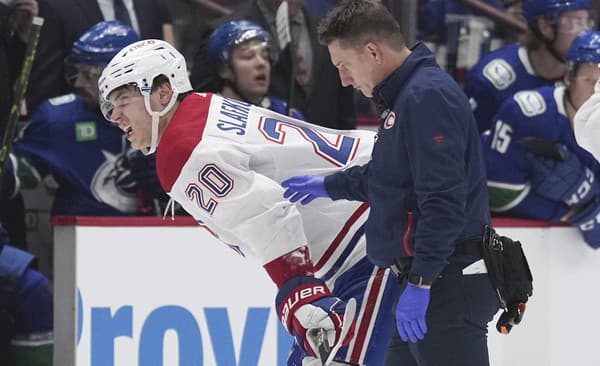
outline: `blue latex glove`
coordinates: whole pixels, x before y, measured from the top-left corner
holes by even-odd
[[[593,172],[582,164],[578,157],[565,146],[561,144],[554,144],[563,158],[562,161],[541,157],[528,153],[527,158],[531,166],[530,177],[533,190],[540,195],[555,201],[561,201],[570,206],[581,205],[586,203],[593,199],[597,194],[599,190],[599,186],[596,178]]]
[[[282,182],[281,185],[285,188],[287,188],[282,197],[287,198],[292,202],[296,202],[302,198],[301,204],[306,205],[315,199],[321,197],[330,197],[326,191],[324,181],[325,177],[317,175],[305,175],[303,176],[294,176]]]
[[[396,320],[397,326],[401,339],[406,342],[409,340],[414,343],[423,339],[427,329],[425,318],[426,311],[430,300],[430,289],[414,286],[409,283],[400,297],[396,309]]]

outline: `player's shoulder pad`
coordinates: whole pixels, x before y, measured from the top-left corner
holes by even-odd
[[[513,99],[519,107],[521,112],[527,117],[532,117],[543,114],[547,109],[547,104],[543,96],[539,91],[535,90],[526,90],[515,93]]]
[[[499,49],[488,53],[480,58],[480,59],[469,71],[467,75],[467,88],[471,83],[473,88],[480,82],[487,80],[497,89],[504,90],[516,80],[516,73],[511,65],[518,57],[518,51],[519,45],[515,43],[507,45]]]
[[[32,121],[43,122],[48,122],[56,120],[72,119],[76,115],[80,113],[81,107],[79,103],[82,99],[77,95],[73,93],[48,99],[39,105],[32,117]]]
[[[504,90],[514,83],[516,79],[516,73],[510,63],[505,60],[501,58],[497,58],[492,60],[483,67],[482,74],[496,89],[500,90]]]
[[[51,98],[48,99],[49,104],[53,106],[58,106],[74,102],[76,99],[76,94],[72,93],[68,94],[67,94]]]

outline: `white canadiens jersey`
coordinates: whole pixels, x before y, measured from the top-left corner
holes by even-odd
[[[318,199],[307,205],[293,204],[283,197],[281,182],[293,176],[308,174],[327,175],[350,166],[364,164],[369,161],[375,137],[373,132],[361,130],[343,131],[329,129],[303,122],[256,106],[207,93],[190,95],[183,100],[162,136],[157,154],[157,171],[165,191],[202,225],[224,242],[244,255],[256,256],[262,265],[303,245],[309,245],[317,274],[331,279],[332,273],[350,266],[365,257],[364,223],[368,215],[367,203],[340,200]]]

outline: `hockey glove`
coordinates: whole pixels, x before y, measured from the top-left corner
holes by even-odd
[[[146,156],[139,151],[135,151],[127,155],[131,178],[139,189],[146,191],[162,191],[162,189],[156,171],[155,155]]]
[[[580,211],[573,215],[568,221],[568,223],[579,228],[587,245],[595,249],[600,248],[600,206],[597,198]]]
[[[325,361],[321,358],[328,356],[320,347],[325,347],[327,352],[333,353],[332,358],[340,346],[348,344],[353,337],[354,315],[354,308],[350,314],[346,313],[346,303],[332,294],[324,282],[314,277],[301,276],[292,278],[281,287],[277,295],[276,302],[277,311],[284,326],[302,348],[312,356]],[[319,342],[318,334],[322,330],[323,339],[326,343]],[[355,306],[354,299],[351,306]],[[344,319],[345,315],[351,319]]]
[[[570,206],[585,204],[594,198],[599,190],[599,186],[596,178],[593,172],[582,164],[578,157],[565,146],[561,144],[555,144],[561,155],[563,160],[557,160],[540,157],[532,154],[527,154],[527,158],[530,164],[531,172],[530,178],[533,190],[540,195],[549,199],[556,201],[561,201]]]
[[[315,199],[321,197],[329,197],[325,187],[324,181],[325,177],[316,175],[306,175],[302,176],[294,176],[282,182],[281,184],[286,190],[284,193],[284,198],[288,198],[292,202],[296,202],[302,199],[301,204],[306,205]]]
[[[427,331],[427,327],[425,317],[430,298],[430,289],[418,287],[409,283],[399,299],[396,309],[396,321],[399,334],[402,340],[406,342],[410,340],[411,342],[415,343],[419,340],[423,339]]]
[[[311,356],[323,361],[323,365],[332,360],[341,346],[347,344],[352,337],[355,318],[356,302],[352,299],[346,303],[338,298],[333,296],[324,282],[314,277],[314,267],[310,257],[310,251],[308,246],[302,246],[272,260],[263,266],[279,289],[276,299],[276,308],[283,325],[301,347]]]

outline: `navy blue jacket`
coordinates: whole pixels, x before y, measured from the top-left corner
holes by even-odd
[[[418,44],[402,65],[374,88],[374,98],[383,113],[371,161],[365,165],[350,168],[325,178],[326,190],[333,199],[343,199],[369,201],[371,208],[366,226],[367,256],[376,265],[387,268],[399,257],[413,256],[411,278],[421,278],[430,283],[439,275],[454,252],[457,241],[481,236],[484,225],[490,222],[489,206],[485,171],[476,124],[466,96],[454,81],[437,66],[433,55],[424,45]]]

